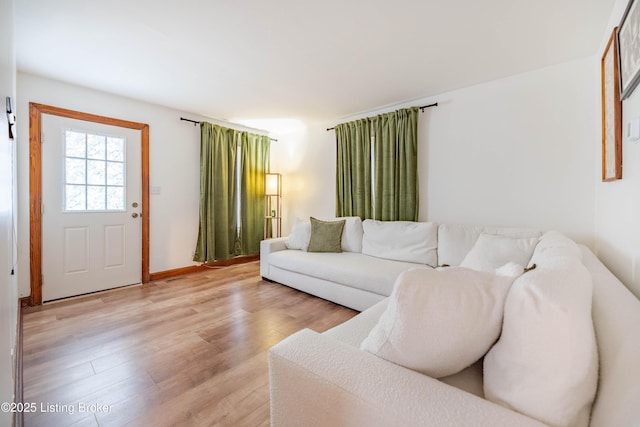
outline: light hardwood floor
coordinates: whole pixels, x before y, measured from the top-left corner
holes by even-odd
[[[24,341],[23,351],[24,402],[36,404],[37,412],[24,414],[25,426],[152,426],[189,425],[261,426],[269,424],[269,401],[267,352],[270,347],[301,328],[307,327],[321,332],[354,316],[356,312],[281,285],[260,280],[258,262],[253,262],[78,298],[27,309],[23,315]]]

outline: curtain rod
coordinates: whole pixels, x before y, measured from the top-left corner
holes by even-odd
[[[436,107],[438,106],[438,102],[427,105],[418,107],[421,111],[422,112],[424,112],[425,109],[431,107]],[[327,131],[334,130],[335,128],[336,127],[326,128]]]
[[[181,121],[185,121],[190,122],[194,124],[195,127],[197,125],[201,122],[193,120],[181,117],[180,118]],[[276,142],[279,140],[272,138],[268,138],[272,141]]]

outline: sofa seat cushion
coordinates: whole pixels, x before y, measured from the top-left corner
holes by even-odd
[[[428,222],[394,221],[380,221],[368,219],[363,222],[362,253],[379,258],[398,261],[425,264],[433,267],[437,267],[437,248],[438,244],[437,233],[438,228],[436,224]]]
[[[425,265],[382,259],[356,253],[345,252],[341,253],[312,253],[294,250],[285,250],[270,254],[269,263],[278,268],[356,288],[372,292],[380,295],[389,296],[392,292],[395,280],[402,272],[414,268],[431,268]]]

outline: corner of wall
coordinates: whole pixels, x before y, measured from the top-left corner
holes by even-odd
[[[16,369],[18,310],[17,283],[14,269],[15,251],[14,231],[15,219],[15,182],[16,160],[15,139],[9,139],[9,123],[4,112],[0,116],[0,305],[0,402],[11,402],[15,400]],[[4,41],[0,46],[0,92],[3,103],[6,96],[11,98],[15,107],[16,93],[16,73],[13,26],[14,0],[0,0],[0,39]],[[0,412],[0,425],[12,425],[14,415],[10,412]]]
[[[622,150],[623,176],[620,181],[602,182],[598,176],[595,183],[594,218],[594,232],[595,238],[594,251],[601,261],[640,299],[640,249],[637,244],[640,239],[640,196],[637,189],[640,188],[640,141],[632,141],[625,135],[630,119],[640,117],[640,86],[630,97],[622,102],[622,119],[623,133]],[[614,6],[606,29],[603,35],[598,54],[598,59],[604,50],[614,27],[618,26],[629,0],[617,0]],[[600,141],[593,150],[600,153],[601,145]],[[599,66],[595,71],[600,76]]]

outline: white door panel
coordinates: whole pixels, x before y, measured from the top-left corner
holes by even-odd
[[[64,262],[64,267],[63,274],[81,273],[89,271],[89,227],[69,227],[63,229],[63,240],[64,250],[63,254]]]
[[[42,118],[42,199],[43,205],[42,228],[42,245],[43,301],[47,301],[141,282],[141,135],[140,131],[44,114]],[[120,151],[110,150],[112,140],[118,143],[124,139],[124,154],[119,156]],[[76,139],[65,145],[66,131],[72,132]]]

